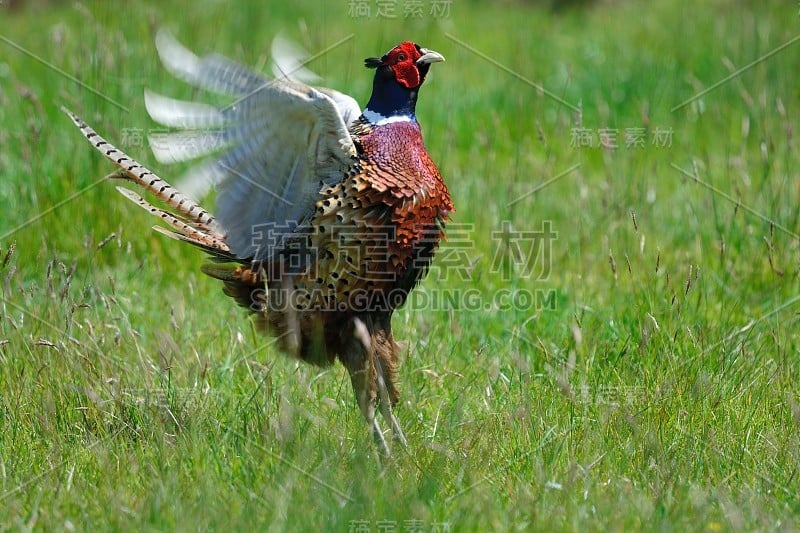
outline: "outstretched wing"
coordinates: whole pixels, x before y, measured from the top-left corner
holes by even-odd
[[[199,88],[234,97],[230,104],[221,108],[199,103],[180,101],[149,92],[145,93],[145,105],[152,118],[165,126],[186,129],[180,132],[152,135],[150,139],[151,148],[159,162],[185,161],[218,152],[217,158],[191,169],[180,186],[189,197],[199,198],[211,186],[218,186],[216,215],[231,251],[239,258],[268,259],[291,237],[292,232],[312,214],[321,188],[339,182],[354,165],[356,150],[344,119],[353,113],[354,100],[339,93],[330,95],[288,77],[271,80],[221,56],[213,55],[199,58],[163,30],[156,37],[157,49],[164,65],[175,76]]]
[[[307,84],[319,81],[320,77],[304,66],[309,59],[309,54],[297,44],[278,34],[274,39],[271,47],[272,71],[276,79],[284,79]],[[331,98],[336,105],[345,124],[349,127],[361,114],[361,110],[356,100],[350,96],[330,88],[316,87],[314,88]]]

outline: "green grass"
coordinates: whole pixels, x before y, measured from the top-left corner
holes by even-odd
[[[792,44],[680,109],[672,108],[798,35],[800,24],[796,2],[609,1],[588,10],[552,12],[520,3],[453,2],[449,17],[398,20],[351,18],[345,0],[278,8],[258,2],[136,5],[59,3],[0,14],[0,342],[0,529],[355,529],[361,526],[461,530],[792,530],[800,527],[800,238],[800,149],[798,137],[800,43]],[[380,468],[342,367],[321,371],[285,359],[200,269],[202,254],[156,235],[149,217],[98,180],[111,170],[58,109],[64,103],[114,143],[132,131],[153,128],[143,108],[143,87],[182,97],[193,93],[160,68],[151,37],[162,25],[197,52],[218,52],[263,69],[272,37],[282,30],[313,52],[355,34],[310,65],[330,84],[366,102],[371,80],[361,61],[408,37],[445,55],[448,62],[434,66],[417,108],[428,147],[446,178],[458,209],[453,222],[467,238],[446,243],[438,256],[470,267],[435,271],[418,294],[472,294],[481,300],[404,308],[395,315],[396,336],[407,341],[398,414],[410,446]],[[493,231],[537,231],[546,220],[556,233],[543,268],[520,263]],[[578,129],[616,128],[618,148],[580,148],[570,141]],[[122,147],[169,180],[182,169],[159,167],[144,145]],[[517,306],[485,305],[513,292],[540,298]],[[645,147],[625,147],[624,134],[645,127]],[[79,80],[83,86],[18,50],[10,40]],[[669,147],[651,144],[655,129],[672,131]],[[580,115],[525,80],[582,109]],[[495,64],[458,44],[459,40],[500,64]]]

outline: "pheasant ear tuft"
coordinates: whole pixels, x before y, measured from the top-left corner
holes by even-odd
[[[370,68],[376,68],[380,67],[383,63],[383,62],[381,58],[370,57],[372,58],[366,58],[365,61],[365,67]]]

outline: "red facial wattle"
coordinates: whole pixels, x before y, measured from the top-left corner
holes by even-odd
[[[419,70],[415,61],[421,57],[418,47],[413,43],[408,41],[400,44],[387,54],[387,61],[394,73],[397,81],[405,87],[411,89],[418,87],[422,81]]]
[[[419,71],[415,64],[411,61],[404,61],[406,62],[396,64],[391,67],[395,74],[397,81],[408,89],[412,89],[418,87],[421,82]]]

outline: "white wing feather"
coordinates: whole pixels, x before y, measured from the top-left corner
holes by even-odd
[[[309,53],[297,44],[280,34],[278,34],[273,40],[271,48],[272,72],[275,79],[286,79],[309,84],[320,81],[320,77],[312,71],[306,68],[305,65],[309,58]]]
[[[182,46],[168,33],[160,31],[155,40],[164,66],[175,76],[200,88],[235,97],[230,105],[218,109],[205,104],[175,100],[147,91],[144,104],[154,120],[167,126],[188,129],[183,132],[154,135],[150,137],[151,148],[159,161],[168,163],[187,160],[218,152],[218,158],[192,169],[179,186],[191,197],[200,197],[210,186],[217,185],[217,220],[226,233],[226,241],[232,252],[241,258],[265,259],[285,243],[291,232],[312,214],[322,186],[340,181],[353,165],[356,151],[347,127],[360,113],[358,105],[351,97],[326,89],[316,89],[290,78],[270,80],[222,56],[211,55],[200,58]]]
[[[279,34],[274,39],[271,47],[272,71],[276,79],[286,79],[307,84],[319,81],[321,77],[305,67],[310,56],[307,51],[292,41]],[[314,87],[319,91],[331,98],[337,107],[345,125],[350,126],[361,114],[360,106],[354,98],[335,90],[321,87]]]

